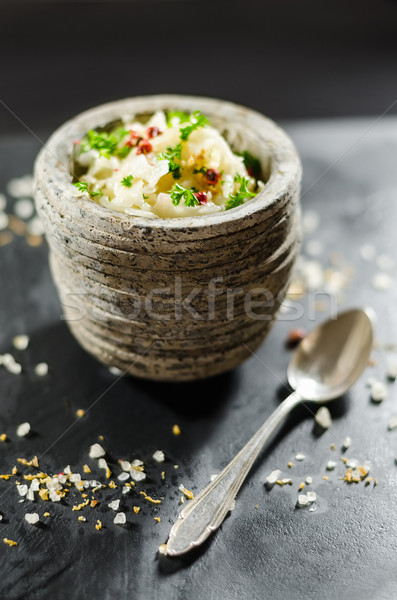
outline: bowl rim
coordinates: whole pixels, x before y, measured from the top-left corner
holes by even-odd
[[[293,142],[285,131],[271,119],[248,107],[225,100],[203,96],[196,96],[180,94],[155,94],[125,98],[101,104],[79,113],[56,129],[40,151],[35,161],[34,174],[36,184],[44,178],[47,189],[62,194],[62,206],[73,198],[74,206],[101,219],[108,217],[117,217],[127,228],[140,227],[147,229],[184,230],[192,228],[196,230],[213,225],[220,225],[243,220],[259,212],[267,211],[275,205],[290,191],[300,185],[301,163]],[[211,113],[221,109],[225,116],[247,122],[248,128],[257,138],[260,143],[266,143],[271,151],[269,156],[271,160],[270,175],[263,190],[252,199],[240,206],[230,210],[195,216],[155,218],[132,215],[102,206],[77,195],[70,176],[70,154],[73,143],[90,129],[102,126],[126,115],[153,112],[159,109],[169,110],[173,108],[180,110],[200,110],[211,117]]]

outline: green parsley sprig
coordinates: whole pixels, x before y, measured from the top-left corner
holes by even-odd
[[[195,111],[190,118],[190,123],[184,127],[180,128],[180,138],[182,141],[186,141],[192,132],[200,127],[204,127],[209,124],[209,120],[199,111]],[[194,121],[191,120],[193,117]]]
[[[128,132],[122,128],[118,128],[110,132],[100,132],[93,130],[89,130],[86,136],[82,139],[80,144],[81,152],[86,152],[92,149],[96,150],[104,157],[109,158],[112,156],[116,156],[120,158],[123,158],[127,156],[132,148],[126,145],[120,146],[121,142]]]
[[[239,206],[243,204],[246,199],[251,198],[256,196],[257,194],[248,190],[247,186],[249,182],[249,179],[241,176],[240,174],[236,174],[234,180],[235,182],[240,184],[240,188],[235,195],[229,194],[229,200],[226,201],[225,205],[225,209],[228,210]]]
[[[168,146],[166,150],[162,152],[157,155],[158,160],[169,160],[169,172],[172,173],[174,179],[179,179],[181,176],[181,164],[177,161],[181,160],[182,147],[182,143],[178,143],[174,148]]]
[[[192,207],[200,204],[199,200],[196,198],[195,194],[198,190],[195,188],[185,188],[179,184],[177,182],[171,190],[170,194],[172,202],[177,207],[183,199],[184,200],[184,204],[189,207]]]
[[[167,113],[167,125],[169,129],[172,125],[172,121],[174,118],[178,118],[180,124],[190,121],[190,116],[188,113],[181,111],[170,111],[168,112]]]
[[[72,184],[76,186],[81,193],[88,193],[91,198],[103,196],[103,192],[101,190],[95,191],[90,191],[88,187],[88,183],[79,181]]]
[[[134,178],[132,174],[125,177],[121,180],[121,184],[126,187],[130,188],[132,186],[132,182]]]

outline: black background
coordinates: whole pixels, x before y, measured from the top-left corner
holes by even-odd
[[[0,5],[0,99],[4,104],[0,108],[0,132],[21,133],[24,129],[18,118],[34,131],[48,132],[79,111],[102,102],[123,97],[163,92],[188,93],[224,98],[253,107],[276,119],[373,114],[382,114],[397,97],[396,61],[397,57],[397,3],[391,0],[302,0],[252,0],[236,1],[148,0],[89,2],[13,2],[1,0]],[[389,112],[397,112],[396,104]]]

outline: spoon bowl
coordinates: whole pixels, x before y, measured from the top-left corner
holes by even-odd
[[[340,314],[336,318],[326,321],[307,335],[299,345],[287,369],[287,377],[289,383],[302,399],[323,403],[341,396],[353,385],[368,364],[373,342],[373,323],[375,319],[375,313],[371,308],[364,309],[353,309]]]

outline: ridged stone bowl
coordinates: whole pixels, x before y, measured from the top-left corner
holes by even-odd
[[[174,95],[159,95],[131,98],[106,104],[80,114],[59,128],[40,152],[35,165],[35,202],[44,226],[50,249],[50,266],[69,328],[80,344],[103,363],[143,378],[173,381],[185,381],[203,378],[230,370],[249,357],[265,339],[288,287],[292,268],[300,246],[299,201],[301,166],[295,148],[286,133],[270,120],[250,109],[221,100]],[[147,114],[159,109],[187,111],[201,110],[224,135],[235,151],[247,150],[260,159],[266,186],[256,197],[237,208],[205,216],[165,219],[136,217],[105,208],[83,197],[77,197],[72,181],[71,153],[74,141],[79,139],[89,130],[117,121],[120,117]]]

